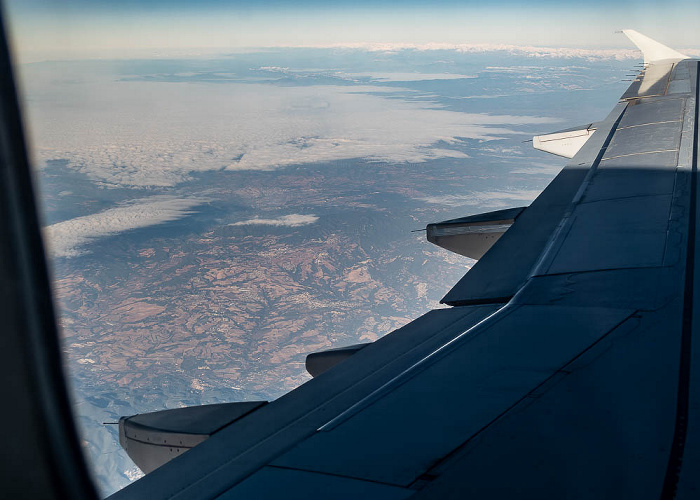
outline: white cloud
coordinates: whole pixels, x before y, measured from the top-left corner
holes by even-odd
[[[355,72],[348,72],[335,70],[319,69],[293,69],[288,67],[272,66],[261,66],[256,70],[277,75],[287,75],[299,77],[328,77],[355,82],[368,79],[380,82],[408,82],[442,80],[469,79],[479,78],[478,76],[444,72],[440,73],[404,72],[379,71]]]
[[[385,88],[369,86],[314,86],[284,87],[266,84],[212,84],[97,80],[63,85],[55,84],[56,75],[50,74],[51,79],[42,84],[35,78],[30,85],[28,102],[31,144],[38,160],[65,159],[96,181],[121,186],[170,186],[186,180],[192,173],[211,170],[269,170],[295,164],[327,162],[357,158],[390,162],[422,162],[437,158],[465,156],[454,147],[463,138],[487,141],[515,133],[512,127],[519,125],[553,123],[553,119],[531,116],[472,114],[449,111],[432,102],[400,99]]]
[[[230,224],[229,225],[234,226],[257,225],[282,226],[289,227],[297,227],[314,223],[320,218],[314,215],[292,214],[272,219],[266,219],[255,217],[255,218]]]
[[[465,79],[472,79],[478,77],[475,75],[469,75],[445,73],[428,73],[384,72],[366,72],[364,73],[342,73],[339,75],[354,78],[369,78],[383,82],[406,82],[419,81],[442,80]]]
[[[183,199],[166,196],[155,196],[136,201],[97,213],[60,222],[44,228],[44,237],[50,252],[54,257],[74,257],[88,252],[82,248],[93,240],[103,237],[110,236],[132,229],[142,228],[167,222],[182,218],[192,213],[191,209],[207,201],[202,199]]]
[[[526,205],[533,201],[540,193],[540,190],[513,190],[511,191],[488,191],[474,192],[463,195],[453,195],[431,196],[420,198],[423,201],[434,204],[459,207],[460,206],[478,206],[485,209],[496,208],[500,208],[517,204],[522,205]]]
[[[548,164],[546,163],[534,163],[532,162],[525,166],[518,167],[510,171],[511,174],[516,174],[549,175],[554,176],[562,170],[563,166],[559,163]]]
[[[539,58],[581,58],[589,60],[617,60],[640,59],[641,54],[638,50],[630,49],[593,49],[558,47],[545,47],[525,45],[483,43],[470,44],[466,43],[404,43],[380,42],[378,43],[346,43],[307,45],[299,46],[299,48],[347,48],[365,50],[372,52],[396,52],[404,50],[430,51],[437,50],[449,50],[464,53],[475,53],[504,52],[511,55]]]
[[[364,50],[371,52],[378,52],[393,53],[406,50],[427,51],[454,51],[462,53],[489,53],[498,52],[510,55],[537,58],[585,59],[589,61],[612,60],[622,61],[643,59],[640,51],[633,48],[626,49],[614,48],[594,48],[552,47],[528,45],[492,43],[448,43],[440,42],[418,43],[396,42],[358,42],[351,43],[308,44],[302,45],[283,45],[279,47],[310,48],[349,49]],[[693,48],[680,48],[679,52],[692,57],[700,57],[700,50]]]

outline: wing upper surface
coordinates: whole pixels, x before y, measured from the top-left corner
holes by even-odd
[[[454,307],[433,311],[371,345],[306,384],[223,429],[207,441],[120,492],[114,498],[358,498],[448,498],[516,496],[520,498],[657,498],[677,492],[690,498],[697,493],[697,481],[690,472],[698,465],[700,391],[692,383],[699,369],[690,346],[694,331],[697,169],[698,62],[681,59],[651,63],[561,173],[443,300]]]

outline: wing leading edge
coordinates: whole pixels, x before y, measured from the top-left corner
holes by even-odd
[[[694,473],[700,466],[700,349],[692,350],[696,327],[694,286],[699,278],[695,268],[697,220],[698,62],[628,29],[625,33],[642,49],[647,66],[606,119],[602,120],[558,176],[528,208],[518,209],[469,273],[442,300],[453,307],[432,311],[401,329],[361,349],[292,392],[232,422],[195,447],[112,497],[121,498],[336,498],[595,498],[697,498],[699,485]],[[483,245],[479,229],[497,216],[458,219],[435,226],[452,239],[448,244],[465,253]]]

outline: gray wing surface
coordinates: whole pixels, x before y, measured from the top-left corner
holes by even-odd
[[[433,311],[373,343],[356,350],[344,360],[278,400],[262,405],[212,434],[210,438],[114,495],[113,499],[376,498],[700,498],[696,471],[700,470],[700,358],[695,298],[697,237],[698,62],[631,37],[645,53],[646,68],[555,179],[530,206],[508,215],[508,225],[482,257],[442,301],[452,307]],[[489,224],[487,217],[448,221],[455,238],[475,234],[471,224]],[[502,226],[503,213],[492,216]]]

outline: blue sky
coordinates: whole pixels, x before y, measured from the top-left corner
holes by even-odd
[[[625,28],[636,29],[677,48],[700,48],[700,36],[692,23],[686,20],[700,18],[700,2],[630,1],[610,3],[597,0],[582,2],[543,1],[535,3],[528,1],[488,2],[478,1],[441,1],[430,4],[413,0],[399,2],[359,0],[328,3],[317,0],[286,2],[278,0],[235,2],[220,0],[202,0],[195,2],[183,0],[101,0],[9,0],[6,5],[17,50],[28,58],[96,57],[141,50],[170,50],[312,45],[316,46],[359,43],[477,43],[600,48],[629,47],[628,42],[614,31]]]

